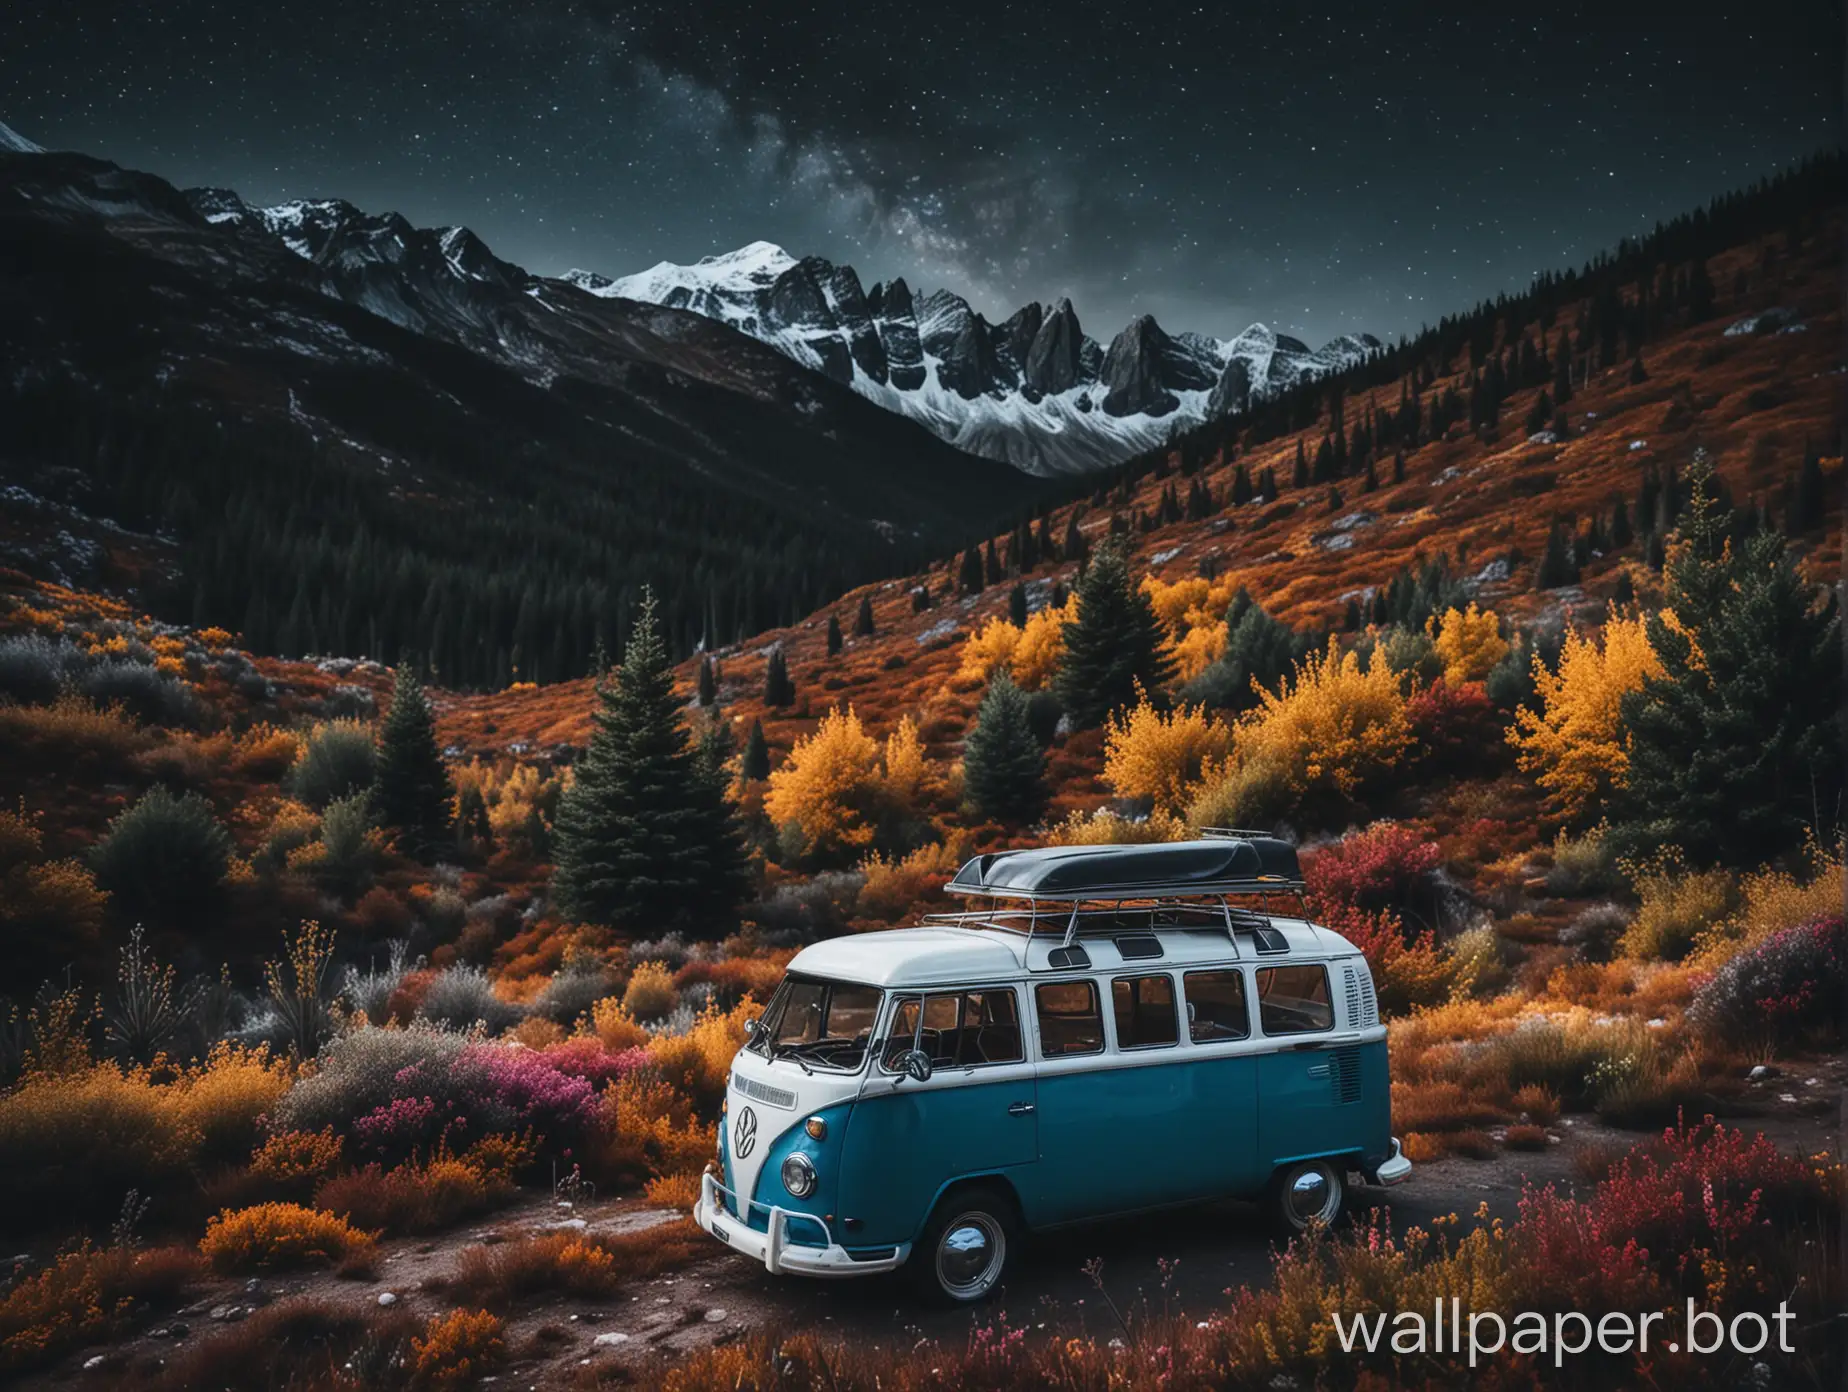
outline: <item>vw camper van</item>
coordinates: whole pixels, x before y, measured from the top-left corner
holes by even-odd
[[[1412,1169],[1390,1127],[1386,1042],[1368,966],[1351,942],[1303,917],[1298,858],[1289,843],[1244,832],[1179,843],[1057,847],[982,855],[963,866],[946,887],[976,905],[911,927],[820,941],[798,953],[730,1068],[716,1163],[704,1175],[694,1217],[704,1231],[780,1273],[847,1277],[906,1267],[929,1296],[956,1303],[980,1301],[1000,1284],[1023,1233],[1151,1208],[1230,1197],[1261,1198],[1286,1232],[1335,1219],[1354,1173],[1377,1185],[1400,1183]]]

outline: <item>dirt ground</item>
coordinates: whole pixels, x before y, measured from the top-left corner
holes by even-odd
[[[791,1332],[808,1329],[883,1342],[962,1338],[973,1322],[987,1323],[1002,1311],[1015,1326],[1107,1338],[1119,1332],[1110,1305],[1128,1315],[1140,1302],[1204,1314],[1221,1304],[1229,1287],[1267,1282],[1273,1240],[1255,1206],[1231,1202],[1169,1211],[1044,1235],[1023,1250],[1000,1297],[974,1312],[921,1307],[900,1274],[837,1282],[771,1277],[760,1266],[713,1243],[710,1256],[605,1301],[543,1298],[510,1312],[506,1341],[517,1357],[495,1382],[520,1389],[559,1386],[590,1373],[650,1386],[662,1362],[763,1329]],[[324,1274],[210,1284],[178,1314],[161,1314],[129,1340],[83,1350],[25,1385],[41,1387],[112,1387],[158,1367],[177,1341],[208,1338],[220,1322],[239,1319],[256,1303],[304,1295],[377,1306],[385,1296],[414,1313],[445,1311],[452,1303],[423,1285],[449,1274],[467,1246],[565,1225],[612,1233],[646,1229],[680,1215],[633,1198],[598,1199],[571,1207],[536,1197],[481,1222],[433,1237],[385,1242],[375,1278],[358,1282]],[[1417,1166],[1410,1181],[1391,1190],[1355,1190],[1350,1212],[1384,1206],[1396,1231],[1454,1213],[1468,1227],[1477,1217],[1512,1219],[1524,1186],[1553,1184],[1565,1191],[1585,1184],[1575,1161],[1594,1147],[1625,1150],[1640,1138],[1581,1117],[1563,1118],[1544,1152],[1500,1152],[1491,1160],[1448,1159]],[[1780,1147],[1807,1154],[1843,1152],[1845,1066],[1838,1058],[1794,1063],[1749,1089],[1759,1113],[1726,1123],[1769,1135]],[[1102,1261],[1103,1294],[1081,1268],[1094,1259]],[[1164,1292],[1162,1261],[1171,1263]]]

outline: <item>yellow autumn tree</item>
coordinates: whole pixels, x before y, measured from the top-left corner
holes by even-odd
[[[1058,673],[1064,653],[1062,633],[1065,625],[1076,620],[1078,603],[1075,593],[1059,608],[1048,606],[1030,615],[1012,655],[1011,668],[1016,683],[1024,690],[1039,690],[1047,687]]]
[[[1185,682],[1197,677],[1222,655],[1226,647],[1228,632],[1226,623],[1221,620],[1188,629],[1172,646],[1177,680]]]
[[[1533,668],[1540,710],[1519,709],[1506,737],[1518,752],[1520,768],[1535,775],[1547,798],[1549,809],[1562,820],[1574,824],[1589,820],[1624,783],[1628,765],[1628,737],[1620,716],[1623,694],[1640,688],[1647,677],[1661,675],[1662,667],[1649,643],[1642,618],[1611,617],[1599,640],[1567,630],[1556,674],[1536,656]]]
[[[778,826],[796,826],[808,854],[830,857],[867,848],[874,838],[878,804],[884,783],[880,743],[867,733],[852,707],[830,709],[813,734],[798,740],[784,763],[770,774],[764,809]]]
[[[1484,680],[1509,651],[1509,643],[1501,636],[1498,616],[1492,611],[1480,610],[1473,601],[1464,612],[1452,607],[1430,625],[1435,628],[1434,649],[1444,664],[1444,680],[1451,686]]]
[[[960,680],[983,682],[997,669],[1010,669],[1024,632],[1004,617],[994,616],[979,630],[971,634],[964,644],[961,663],[956,676]]]
[[[1210,718],[1201,707],[1184,707],[1168,715],[1154,708],[1144,694],[1136,706],[1110,718],[1106,730],[1104,780],[1121,797],[1147,800],[1155,808],[1171,811],[1185,804],[1209,763],[1224,759],[1231,747],[1231,731],[1220,721]]]
[[[884,789],[886,797],[895,805],[906,810],[916,810],[927,798],[931,788],[932,774],[915,721],[909,715],[903,716],[884,744]]]

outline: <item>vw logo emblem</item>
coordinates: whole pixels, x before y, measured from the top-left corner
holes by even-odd
[[[734,1129],[734,1149],[737,1158],[741,1160],[748,1157],[754,1148],[757,1137],[757,1118],[753,1109],[748,1105],[740,1110]]]

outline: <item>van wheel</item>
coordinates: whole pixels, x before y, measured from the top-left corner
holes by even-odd
[[[1302,1234],[1313,1224],[1332,1226],[1340,1214],[1346,1198],[1346,1175],[1341,1167],[1327,1160],[1310,1160],[1281,1168],[1273,1178],[1271,1189],[1272,1218],[1284,1236],[1292,1237]]]
[[[933,1302],[957,1305],[974,1304],[987,1298],[1001,1283],[1017,1242],[1019,1225],[1012,1197],[995,1186],[980,1185],[961,1188],[943,1196],[906,1262],[922,1295]]]

